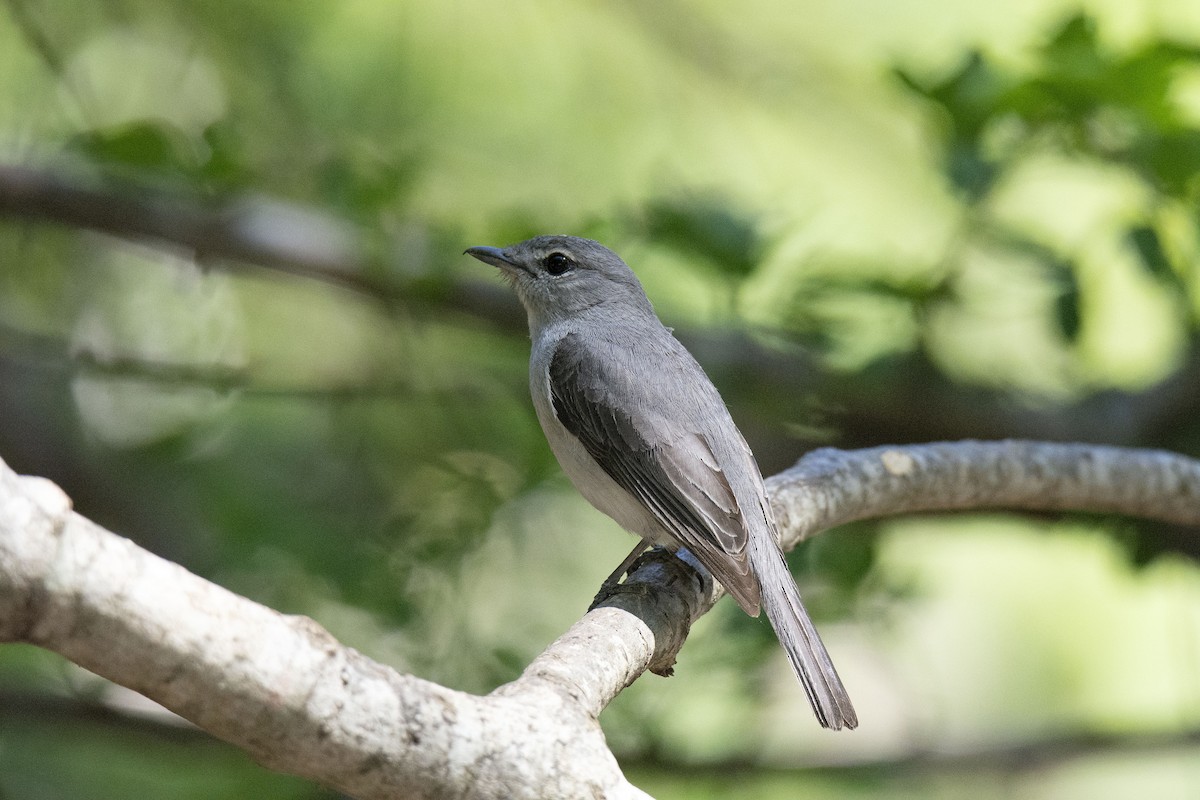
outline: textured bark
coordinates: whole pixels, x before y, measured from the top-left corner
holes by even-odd
[[[615,696],[647,669],[667,673],[692,624],[721,594],[709,577],[660,552],[644,558],[624,586],[547,648],[519,679],[479,698],[385,668],[339,643],[311,619],[281,615],[197,577],[72,512],[66,495],[45,479],[18,476],[0,462],[0,641],[32,642],[156,700],[209,732],[242,748],[267,767],[311,778],[359,798],[645,798],[623,776],[605,742],[596,717]],[[963,442],[845,452],[821,449],[767,482],[787,546],[828,527],[853,519],[917,511],[995,508],[1100,511],[1200,526],[1200,462],[1166,452],[1024,442]]]
[[[830,448],[811,451],[793,467],[767,480],[786,550],[808,536],[837,525],[857,520],[917,512],[1000,509],[1036,511],[1082,511],[1139,517],[1183,525],[1200,525],[1200,461],[1160,450],[1007,440],[950,442],[905,446],[887,446],[846,452]]]
[[[84,667],[151,698],[217,736],[242,748],[265,766],[317,780],[359,798],[645,798],[623,778],[595,716],[612,693],[596,687],[629,684],[638,672],[627,665],[649,660],[651,637],[634,618],[610,608],[595,613],[537,660],[523,678],[484,697],[468,695],[388,669],[341,645],[311,619],[280,614],[206,581],[73,513],[65,495],[47,480],[17,476],[0,463],[0,641],[24,641],[53,650]],[[602,676],[586,670],[579,681],[564,666],[577,665],[580,647],[623,651]]]

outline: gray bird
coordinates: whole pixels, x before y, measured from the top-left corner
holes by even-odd
[[[855,728],[858,720],[846,691],[808,615],[777,542],[776,526],[758,466],[719,394],[698,363],[658,319],[636,275],[616,254],[592,240],[558,235],[537,237],[506,248],[471,247],[465,253],[501,269],[526,307],[532,342],[529,383],[536,412],[551,448],[568,477],[590,503],[643,540],[615,576],[650,545],[689,549],[751,617],[762,605],[821,724],[831,729]]]

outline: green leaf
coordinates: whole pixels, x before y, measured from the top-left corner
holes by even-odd
[[[188,145],[182,133],[166,125],[145,121],[140,121],[119,128],[87,131],[78,135],[68,146],[72,149],[97,161],[108,164],[160,172],[179,172],[190,173],[195,165],[194,157],[188,158]]]
[[[220,122],[205,128],[203,135],[204,142],[208,149],[208,157],[201,166],[200,177],[213,184],[227,188],[235,188],[245,186],[251,183],[254,177],[244,160],[244,145],[234,134],[230,126]]]
[[[1061,82],[1087,84],[1097,79],[1107,67],[1105,56],[1099,50],[1095,21],[1091,18],[1081,14],[1070,19],[1047,44],[1041,52],[1047,63],[1047,72]]]
[[[900,69],[895,73],[906,86],[933,103],[943,114],[947,125],[944,162],[947,175],[953,185],[975,199],[981,198],[990,190],[999,174],[999,167],[986,155],[983,142],[987,129],[1000,114],[1006,113],[1006,99],[1014,89],[1011,79],[995,70],[978,51],[969,53],[957,71],[942,81],[926,84]]]
[[[952,124],[953,140],[975,142],[1002,104],[1002,100],[1012,88],[1012,80],[998,71],[977,51],[972,51],[964,59],[956,72],[939,82],[925,85],[900,69],[896,73],[907,86],[939,106],[947,113]]]
[[[1174,267],[1157,231],[1149,224],[1132,227],[1125,235],[1137,254],[1140,262],[1151,276],[1177,293],[1184,294],[1186,290],[1182,277]]]
[[[691,197],[680,200],[660,201],[649,206],[646,213],[648,232],[653,238],[678,250],[702,256],[725,274],[741,277],[751,274],[757,264],[761,249],[761,242],[754,220],[736,211],[728,202],[713,197]]]
[[[1189,130],[1143,140],[1131,155],[1133,163],[1145,177],[1161,191],[1170,196],[1192,201],[1200,173],[1200,131]]]
[[[1070,262],[1063,261],[1056,264],[1057,280],[1061,288],[1055,302],[1055,316],[1059,330],[1068,342],[1075,343],[1082,328],[1082,317],[1078,279]]]
[[[1130,229],[1127,234],[1128,241],[1132,244],[1141,262],[1146,268],[1150,274],[1159,279],[1173,277],[1174,273],[1169,259],[1166,254],[1159,237],[1154,228],[1148,225],[1142,225]]]

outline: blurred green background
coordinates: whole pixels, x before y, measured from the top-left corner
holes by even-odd
[[[7,0],[0,8],[0,197],[0,456],[16,469],[57,480],[83,514],[210,579],[280,610],[311,615],[349,644],[399,669],[477,693],[506,681],[577,617],[631,540],[577,497],[550,456],[527,399],[525,319],[501,280],[461,250],[555,231],[600,238],[634,265],[658,311],[709,369],[769,475],[811,448],[1006,436],[1153,446],[1200,454],[1200,5],[1188,0],[974,4],[947,0],[514,2]],[[643,676],[601,718],[628,776],[659,798],[795,797],[1195,798],[1200,790],[1200,545],[1194,532],[1127,520],[978,514],[857,525],[818,537],[791,557],[796,575],[860,711],[860,731],[837,735],[819,731],[766,626],[726,602],[696,625],[672,679]],[[125,692],[33,647],[0,646],[0,798],[319,798],[332,792],[264,769]],[[245,240],[288,258],[239,256]]]

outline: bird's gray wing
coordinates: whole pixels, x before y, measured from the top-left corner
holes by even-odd
[[[746,557],[747,533],[737,499],[709,444],[701,433],[690,431],[672,417],[671,398],[655,387],[629,385],[628,376],[573,334],[562,338],[548,367],[551,398],[557,418],[614,481],[644,505],[673,538],[692,552],[750,615],[758,614],[760,591]],[[664,380],[655,384],[688,391],[677,382]],[[620,404],[613,399],[614,390],[625,392]]]

